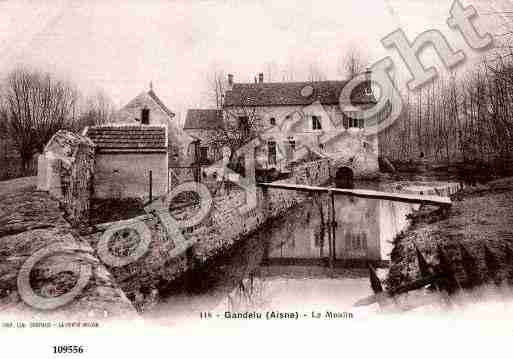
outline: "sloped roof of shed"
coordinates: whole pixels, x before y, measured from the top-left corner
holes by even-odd
[[[215,109],[191,109],[187,111],[184,129],[216,129],[222,127],[222,111]]]
[[[167,145],[168,143],[166,126],[144,125],[121,125],[117,126],[113,125],[107,125],[105,126],[95,126],[87,128],[85,135],[91,139],[96,146],[98,152],[128,152],[135,153],[167,152]]]
[[[157,104],[170,118],[174,118],[175,117],[175,113],[172,112],[161,100],[156,94],[153,89],[148,90],[148,94]]]

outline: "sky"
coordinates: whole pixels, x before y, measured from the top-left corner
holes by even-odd
[[[81,1],[69,0],[2,0],[0,4],[0,63],[3,76],[16,65],[30,65],[72,80],[86,93],[100,89],[110,96],[119,108],[141,92],[149,89],[150,80],[156,92],[171,110],[178,113],[182,122],[188,108],[207,107],[208,84],[206,79],[215,69],[234,74],[236,82],[251,82],[259,72],[269,73],[272,68],[272,80],[277,82],[292,71],[294,80],[306,80],[311,64],[320,69],[328,79],[342,79],[339,62],[350,48],[358,48],[371,63],[390,55],[397,64],[397,72],[406,74],[406,70],[394,51],[383,48],[379,40],[400,26],[411,40],[427,29],[439,29],[455,48],[463,48],[468,58],[483,56],[471,52],[457,32],[451,31],[445,23],[452,2],[448,0],[342,0],[333,1],[247,0],[242,1],[96,0]],[[476,20],[478,28],[494,33],[502,33],[508,29],[510,18],[484,14]],[[506,0],[474,0],[462,1],[464,5],[473,4],[480,14],[500,10],[513,10],[513,6]],[[429,48],[421,57],[440,65]]]

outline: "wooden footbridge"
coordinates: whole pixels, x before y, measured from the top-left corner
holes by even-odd
[[[345,195],[364,198],[385,200],[408,203],[413,203],[429,205],[434,205],[442,207],[450,207],[452,203],[449,197],[402,193],[398,193],[361,189],[346,189],[330,187],[323,187],[283,183],[258,183],[259,187],[272,189],[270,188],[309,192],[326,193],[333,195]]]

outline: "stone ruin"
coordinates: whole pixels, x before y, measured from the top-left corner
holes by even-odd
[[[38,159],[38,165],[37,186],[38,190],[46,191],[61,202],[71,224],[80,228],[89,226],[89,219],[90,201],[93,189],[94,157],[94,144],[89,138],[68,131],[60,130],[53,136],[45,147],[43,152]]]

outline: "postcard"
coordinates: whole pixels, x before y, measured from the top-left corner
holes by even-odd
[[[505,0],[362,0],[358,1],[180,0],[28,1],[0,1],[0,336],[5,357],[136,357],[158,355],[245,357],[343,356],[450,356],[481,357],[507,346],[512,336],[513,307],[513,4]]]

